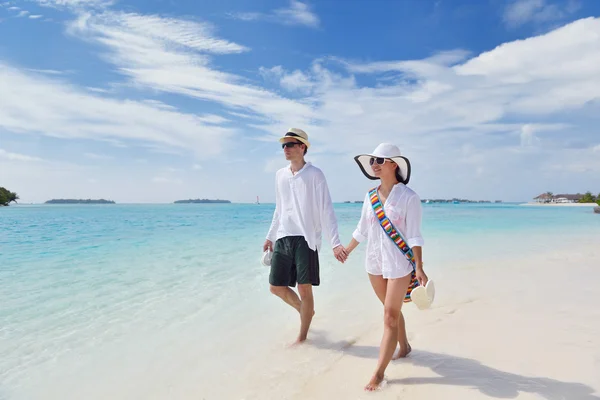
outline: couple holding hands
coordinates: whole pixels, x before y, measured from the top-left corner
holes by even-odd
[[[423,269],[422,253],[423,239],[421,235],[421,202],[419,196],[406,185],[410,178],[410,164],[395,145],[382,143],[372,153],[356,156],[355,160],[366,177],[372,180],[380,180],[380,184],[365,195],[360,219],[349,243],[345,248],[340,242],[336,218],[324,173],[304,158],[310,146],[306,132],[292,127],[280,140],[288,165],[276,172],[276,208],[263,250],[266,258],[270,258],[270,291],[300,312],[301,328],[296,343],[303,343],[306,339],[315,308],[312,287],[320,284],[318,251],[321,247],[321,233],[325,232],[330,239],[335,258],[343,263],[361,241],[367,241],[365,266],[373,289],[384,307],[384,330],[376,371],[364,390],[377,390],[384,379],[384,373],[391,359],[406,357],[412,351],[407,338],[404,318],[401,310],[404,302],[417,301],[415,294],[419,291],[420,304],[434,299],[421,296],[429,280]],[[298,295],[292,288],[298,284]],[[399,351],[393,356],[398,343]],[[412,292],[418,285],[420,290]],[[433,289],[432,283],[426,289]]]

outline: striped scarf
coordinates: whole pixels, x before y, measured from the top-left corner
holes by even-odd
[[[420,285],[416,278],[415,269],[415,262],[412,250],[407,244],[403,237],[395,228],[390,220],[385,214],[383,207],[383,205],[380,200],[377,193],[377,188],[373,188],[369,193],[369,196],[372,207],[375,214],[378,219],[381,226],[388,236],[396,245],[399,249],[406,257],[412,265],[413,269],[411,273],[411,280],[404,299],[404,302],[410,302],[411,300],[410,295],[413,289]]]

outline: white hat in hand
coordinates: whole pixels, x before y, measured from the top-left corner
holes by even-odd
[[[264,266],[270,266],[271,264],[272,254],[273,254],[271,250],[269,249],[268,248],[263,254],[261,258],[261,264]]]

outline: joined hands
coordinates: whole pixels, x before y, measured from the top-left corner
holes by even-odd
[[[333,249],[334,255],[337,260],[342,263],[344,263],[347,259],[349,255],[349,253],[343,245],[339,245]]]

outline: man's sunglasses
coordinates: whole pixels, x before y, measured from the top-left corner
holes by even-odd
[[[377,157],[371,157],[369,161],[369,163],[371,166],[375,163],[379,164],[377,165],[382,165],[384,164],[386,160],[385,158]]]
[[[301,145],[304,143],[298,142],[284,142],[286,143],[282,143],[282,149],[283,149],[287,148],[285,147],[292,148],[296,145]]]

